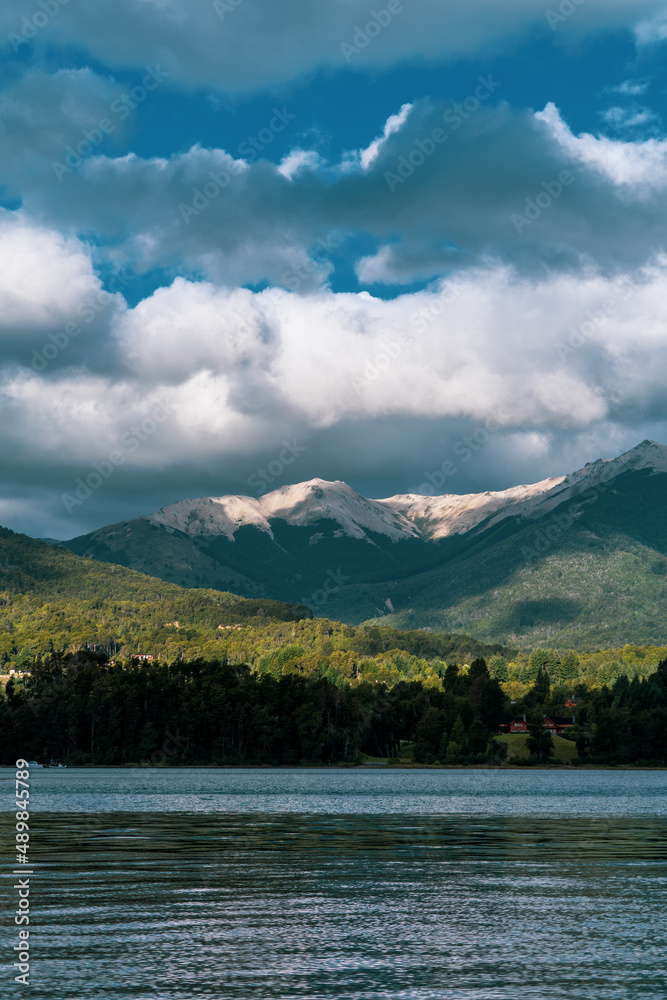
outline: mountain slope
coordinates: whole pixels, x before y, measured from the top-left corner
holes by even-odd
[[[560,504],[607,483],[626,472],[648,470],[654,473],[667,473],[667,448],[647,440],[614,460],[598,460],[569,475],[550,478],[534,484],[516,486],[504,491],[476,494],[427,497],[412,494],[387,498],[378,502],[390,507],[418,526],[423,537],[436,539],[456,534],[463,534],[486,521],[489,528],[510,516],[535,520],[548,514]]]
[[[509,651],[496,644],[487,645],[465,636],[400,631],[385,627],[354,628],[318,618],[305,607],[266,599],[249,600],[227,593],[203,590],[188,590],[115,565],[80,558],[67,550],[0,528],[0,674],[12,668],[31,668],[36,657],[52,651],[75,650],[83,646],[126,660],[135,654],[151,655],[171,661],[201,657],[245,664],[275,674],[296,673],[307,676],[326,675],[337,682],[355,675],[388,683],[419,677],[439,685],[438,668],[424,663],[452,656],[460,662]]]
[[[315,480],[276,490],[259,499],[239,496],[185,500],[168,506],[148,516],[110,526],[64,543],[71,551],[100,560],[112,561],[182,585],[229,588],[245,596],[290,595],[290,600],[317,605],[319,592],[353,578],[372,582],[390,576],[402,575],[434,566],[440,558],[436,547],[425,542],[416,526],[391,507],[361,496],[344,483]]]
[[[667,475],[651,468],[629,469],[578,492],[556,504],[539,519],[508,518],[494,524],[493,519],[468,536],[469,546],[464,553],[434,571],[390,586],[351,590],[334,597],[335,613],[343,617],[363,601],[365,607],[380,607],[387,596],[396,612],[382,618],[401,627],[459,628],[479,637],[512,644],[586,647],[615,644],[664,642],[667,637],[667,518],[665,514]]]
[[[570,474],[494,493],[432,497],[406,495],[368,501],[343,483],[318,480],[281,488],[260,498],[224,497],[181,501],[146,517],[104,528],[64,544],[77,553],[130,566],[188,586],[231,588],[247,596],[267,596],[306,604],[320,614],[354,623],[380,616],[402,627],[462,629],[489,641],[534,644],[557,641],[568,644],[647,642],[659,644],[667,639],[667,625],[663,613],[663,556],[667,554],[667,521],[662,500],[667,484],[667,448],[646,440],[617,459],[593,462]]]
[[[31,663],[37,653],[86,645],[125,657],[135,653],[167,654],[174,658],[189,645],[197,653],[197,641],[217,644],[226,626],[263,623],[270,621],[296,621],[311,615],[307,608],[269,600],[248,600],[220,591],[188,590],[119,566],[81,558],[62,548],[0,528],[0,663]]]

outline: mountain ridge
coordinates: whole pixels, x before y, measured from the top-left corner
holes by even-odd
[[[341,480],[329,481],[319,478],[280,487],[257,498],[235,494],[182,500],[146,516],[149,522],[193,534],[221,533],[231,540],[242,525],[252,525],[273,537],[270,521],[274,517],[298,526],[305,526],[319,520],[335,519],[350,537],[365,538],[365,529],[389,536],[393,541],[415,537],[438,538],[466,532],[490,516],[492,525],[509,516],[540,517],[549,507],[595,486],[600,479],[626,471],[648,468],[667,473],[667,448],[647,439],[613,460],[598,459],[567,475],[552,477],[530,484],[520,484],[501,491],[487,491],[475,494],[444,494],[440,495],[402,494],[380,499],[366,498]]]
[[[667,447],[647,440],[614,459],[596,460],[569,474],[496,492],[428,497],[408,494],[376,500],[363,497],[343,482],[318,479],[283,487],[257,498],[228,496],[180,501],[150,515],[112,525],[63,544],[78,554],[124,565],[183,586],[230,590],[245,596],[305,603],[317,614],[355,624],[381,617],[397,627],[463,631],[485,641],[539,644],[559,637],[560,644],[646,642],[659,645],[667,639],[667,587],[662,586],[667,577],[667,527],[663,498],[667,488]]]

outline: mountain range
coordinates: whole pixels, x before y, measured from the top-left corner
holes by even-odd
[[[483,640],[510,644],[582,646],[664,642],[667,631],[667,519],[663,510],[667,477],[667,448],[648,440],[615,459],[594,461],[574,472],[492,493],[432,496],[410,494],[368,500],[343,482],[317,479],[281,487],[261,497],[227,496],[182,500],[143,517],[105,527],[62,544],[78,555],[122,565],[182,586],[220,589],[247,596],[303,603],[321,615],[353,624],[378,619],[401,628],[464,631]]]

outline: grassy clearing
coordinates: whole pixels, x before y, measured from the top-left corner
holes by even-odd
[[[526,744],[528,737],[524,734],[506,734],[495,737],[496,741],[507,746],[509,763],[515,758],[529,758],[529,753]],[[554,759],[560,763],[571,763],[572,759],[578,755],[575,743],[558,736],[553,736],[553,740],[555,751]]]
[[[504,744],[508,750],[507,762],[509,763],[518,758],[528,759],[529,755],[526,743],[528,737],[524,734],[505,734],[494,737],[498,743]],[[572,759],[577,756],[576,744],[559,736],[553,736],[555,754],[553,760],[558,763],[571,763]],[[407,743],[402,745],[399,758],[400,762],[404,764],[413,764],[414,743]],[[386,763],[388,759],[362,754],[360,759],[364,763]]]

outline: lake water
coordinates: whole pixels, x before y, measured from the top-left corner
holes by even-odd
[[[667,772],[442,770],[48,769],[31,774],[32,943],[31,989],[15,984],[8,966],[15,935],[4,920],[0,998],[29,995],[50,1000],[190,1000],[440,1000],[666,998],[665,914],[667,903]],[[11,769],[0,769],[4,845],[12,834]],[[15,860],[5,852],[3,874],[6,891]]]

